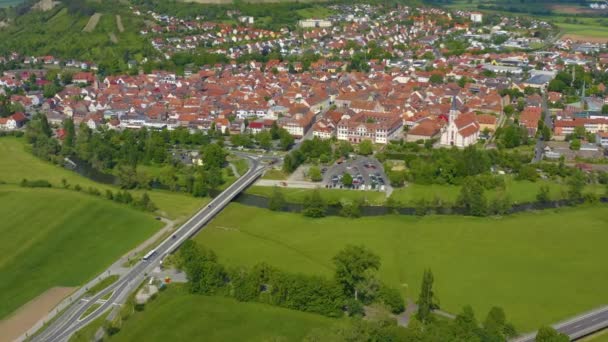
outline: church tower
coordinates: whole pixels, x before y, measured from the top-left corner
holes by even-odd
[[[453,96],[451,103],[451,108],[449,112],[449,123],[454,122],[458,116],[458,111],[457,107],[456,96]]]

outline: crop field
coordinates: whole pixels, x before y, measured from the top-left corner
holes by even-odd
[[[500,218],[479,218],[459,216],[439,216],[417,217],[393,216],[353,219],[334,217],[311,219],[298,214],[280,213],[232,204],[195,238],[198,242],[214,250],[224,264],[251,266],[262,261],[289,271],[329,276],[333,274],[332,257],[347,244],[363,244],[381,256],[380,278],[390,285],[401,289],[405,295],[415,300],[424,268],[431,268],[435,276],[436,291],[443,309],[450,312],[456,312],[469,303],[481,315],[494,305],[502,306],[519,331],[525,331],[581,313],[608,301],[605,288],[608,283],[608,273],[599,272],[608,256],[605,243],[608,239],[608,206],[596,206],[526,213]]]
[[[301,341],[311,330],[326,328],[341,321],[313,314],[290,310],[258,303],[248,303],[238,302],[231,298],[213,297],[191,294],[178,285],[172,285],[147,305],[144,311],[136,313],[128,319],[118,334],[111,338],[111,341],[133,341],[137,340],[151,342],[178,341],[194,341],[203,339],[207,341]]]
[[[94,187],[103,192],[107,189],[114,191],[119,189],[115,187],[98,183],[81,176],[76,173],[44,161],[37,158],[28,151],[24,138],[2,137],[0,141],[0,181],[12,184],[18,184],[24,178],[31,180],[43,179],[48,181],[55,187],[61,187],[61,182],[63,178],[72,186],[79,185],[83,188]],[[158,213],[173,219],[183,219],[191,215],[208,202],[209,198],[195,198],[189,195],[165,191],[156,190],[147,192],[155,205],[159,208]],[[142,191],[133,191],[134,195],[139,195]]]
[[[0,185],[0,192],[0,249],[2,253],[0,257],[0,318],[4,318],[22,305],[51,287],[62,286],[79,286],[102,271],[107,266],[158,230],[163,224],[150,215],[107,200],[66,190],[21,188],[9,185]]]

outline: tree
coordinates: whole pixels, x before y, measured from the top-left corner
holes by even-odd
[[[563,92],[568,86],[565,82],[559,79],[555,79],[551,81],[548,86],[548,90],[554,92]]]
[[[579,139],[575,138],[570,141],[570,149],[576,151],[580,150],[581,146],[581,141]]]
[[[465,214],[476,216],[484,216],[487,212],[487,202],[484,194],[484,190],[480,182],[476,178],[470,177],[465,179],[460,192],[457,203],[464,210]]]
[[[602,114],[608,114],[608,104],[604,105],[602,107]]]
[[[512,324],[507,323],[505,313],[503,309],[499,307],[492,307],[489,312],[483,324],[483,327],[486,333],[490,336],[490,340],[504,341],[508,338],[516,336],[517,333]]]
[[[361,207],[362,201],[360,200],[356,200],[352,201],[342,201],[341,205],[340,216],[353,218],[357,218],[361,216]]]
[[[416,315],[416,318],[422,322],[427,323],[432,319],[432,311],[438,309],[439,307],[438,303],[433,290],[433,284],[434,280],[432,272],[430,269],[424,271],[420,294],[417,302],[418,308]]]
[[[454,320],[455,328],[455,334],[460,340],[465,341],[480,341],[479,334],[480,329],[474,312],[471,306],[468,305],[462,308],[464,309],[456,317]]]
[[[338,155],[338,157],[348,157],[350,153],[352,153],[354,149],[350,142],[346,141],[340,141],[337,149],[336,152]]]
[[[206,171],[212,168],[221,168],[225,164],[226,160],[226,152],[217,144],[209,144],[204,146],[201,150],[201,154],[203,161],[203,167]]]
[[[568,199],[573,202],[580,202],[583,198],[583,190],[586,184],[586,180],[585,176],[582,171],[576,170],[573,174],[568,180]]]
[[[139,200],[136,204],[136,205],[139,209],[148,211],[150,212],[154,212],[157,208],[151,200],[149,196],[146,192],[144,192]]]
[[[345,187],[349,187],[352,186],[353,181],[353,177],[349,174],[351,173],[345,173],[342,178],[342,182]]]
[[[506,115],[510,117],[514,113],[514,109],[515,110],[513,106],[509,104],[504,107],[503,110]]]
[[[256,135],[256,139],[260,147],[266,150],[269,150],[272,146],[272,136],[270,132],[268,131],[262,131]]]
[[[372,154],[373,152],[373,145],[371,141],[369,140],[364,140],[359,144],[358,149],[358,153],[361,155],[367,156]]]
[[[429,82],[434,85],[440,84],[444,83],[444,80],[442,75],[438,74],[434,74],[429,78]]]
[[[36,114],[35,118],[39,120],[40,124],[40,129],[42,133],[43,134],[47,137],[51,137],[52,135],[52,130],[48,122],[46,115],[44,115],[39,113],[37,114]]]
[[[272,194],[269,200],[269,204],[268,205],[270,210],[277,211],[281,210],[286,204],[286,202],[284,196],[282,192],[279,187],[274,186]]]
[[[308,175],[313,182],[319,182],[323,180],[323,177],[319,168],[320,167],[315,166],[311,166],[308,171]]]
[[[542,185],[539,189],[538,194],[537,192],[536,198],[537,202],[542,203],[548,203],[550,200],[550,190],[548,186],[546,185]]]
[[[287,151],[294,143],[294,139],[292,135],[284,129],[280,129],[279,132],[279,145],[281,149]]]
[[[362,246],[348,245],[336,255],[333,259],[336,268],[335,279],[341,284],[345,294],[359,301],[359,286],[370,277],[369,271],[377,271],[380,266],[380,258],[374,253]]]
[[[570,341],[568,336],[559,332],[553,328],[549,326],[544,326],[539,329],[535,338],[535,342],[566,342]]]
[[[73,151],[75,144],[75,128],[73,120],[70,118],[66,118],[63,123],[63,127],[65,132],[65,135],[62,147],[62,153],[65,155],[70,155]]]
[[[325,216],[326,208],[326,204],[321,195],[319,190],[315,189],[310,195],[305,198],[303,205],[303,212],[304,216],[315,218],[320,218]]]

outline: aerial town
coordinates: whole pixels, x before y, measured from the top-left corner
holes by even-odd
[[[606,259],[608,184],[608,40],[607,1],[533,3],[492,0],[423,1],[424,6],[408,0],[355,2],[341,0],[293,2],[223,1],[93,0],[0,0],[0,217],[0,244],[6,257],[0,260],[0,340],[17,341],[388,341],[561,342],[579,340],[605,342],[608,320]]]

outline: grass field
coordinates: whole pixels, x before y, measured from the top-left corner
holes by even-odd
[[[39,159],[27,151],[27,147],[24,138],[0,137],[0,180],[8,183],[17,184],[24,178],[32,180],[39,179],[45,179],[57,187],[61,187],[61,180],[65,179],[73,186],[78,184],[83,188],[94,187],[102,191],[109,189],[116,191],[116,187],[97,183],[68,170]],[[159,209],[159,213],[170,218],[175,219],[188,217],[209,201],[205,198],[196,198],[183,194],[155,190],[148,192],[152,200]],[[138,196],[142,191],[133,191]]]
[[[459,196],[460,186],[446,185],[431,185],[409,184],[407,187],[395,189],[391,196],[396,200],[403,204],[411,204],[422,198],[430,201],[438,198],[448,203],[454,204]],[[545,185],[549,187],[550,193],[550,197],[555,200],[562,198],[566,195],[562,194],[567,191],[567,185],[557,183],[553,181],[539,181],[535,182],[525,181],[515,181],[507,178],[505,182],[506,187],[505,192],[513,203],[524,203],[536,201],[536,197],[541,187]],[[604,189],[600,186],[588,186],[586,191],[596,193],[600,195],[604,194]],[[498,193],[503,191],[495,190],[487,190],[486,197],[490,200],[496,197]]]
[[[380,277],[390,285],[402,289],[407,296],[417,297],[422,271],[429,266],[434,271],[436,288],[443,309],[452,312],[459,311],[465,304],[471,304],[479,315],[484,315],[492,305],[502,306],[520,331],[530,330],[608,303],[608,295],[605,290],[608,283],[608,273],[599,271],[608,257],[608,249],[604,247],[608,239],[608,206],[585,207],[526,213],[500,218],[478,218],[458,216],[442,216],[416,217],[390,216],[355,219],[332,217],[316,220],[293,214],[281,213],[232,204],[195,238],[200,243],[216,251],[223,263],[230,265],[249,265],[265,262],[290,271],[331,276],[333,272],[332,257],[347,244],[363,244],[379,254],[382,260]]]
[[[608,342],[608,330],[603,330],[593,335],[583,339],[581,342]]]
[[[322,197],[329,203],[338,203],[344,200],[349,201],[360,199],[367,203],[374,205],[380,205],[384,203],[386,199],[385,192],[366,191],[335,189],[323,189],[319,189]],[[287,188],[279,188],[284,195],[287,202],[296,203],[303,203],[306,197],[315,190],[311,189]],[[246,190],[246,193],[267,197],[270,197],[274,191],[274,187],[266,186],[252,186]]]
[[[198,340],[211,341],[300,341],[314,328],[325,328],[340,321],[317,315],[290,310],[257,303],[242,303],[229,298],[194,295],[188,293],[182,288],[173,284],[168,289],[147,305],[144,311],[136,313],[127,320],[120,332],[109,340],[114,341],[133,341],[137,340],[149,342],[180,341],[194,341]]]
[[[3,318],[33,298],[54,286],[78,286],[95,276],[115,260],[152,234],[163,225],[152,216],[106,200],[75,192],[55,189],[33,189],[21,188],[3,184],[0,188],[0,251],[0,318]]]

